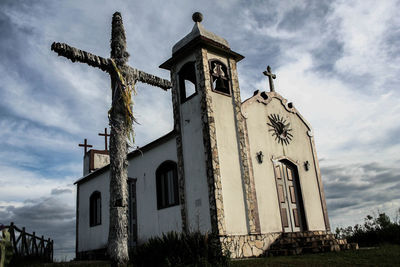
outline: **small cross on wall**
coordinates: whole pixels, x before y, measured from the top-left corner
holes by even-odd
[[[262,73],[269,78],[270,92],[275,92],[274,86],[273,79],[276,79],[276,75],[272,73],[271,68],[268,64],[267,69],[267,70]]]
[[[108,151],[108,139],[106,138],[110,137],[110,134],[107,133],[107,128],[105,128],[104,131],[104,133],[98,133],[99,136],[104,136],[105,138],[105,151]]]
[[[87,139],[85,137],[84,142],[84,144],[79,144],[79,147],[84,147],[85,155],[87,152],[87,148],[94,147],[92,145],[88,145],[87,143]]]

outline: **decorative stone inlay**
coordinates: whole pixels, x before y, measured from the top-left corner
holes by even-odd
[[[241,104],[240,91],[238,79],[236,64],[235,60],[231,59],[229,61],[229,68],[232,86],[232,93],[235,116],[235,122],[238,133],[241,165],[242,176],[246,201],[245,200],[248,220],[247,219],[250,233],[260,233],[260,223],[259,219],[257,198],[256,194],[252,164],[249,147],[249,141],[248,139],[246,122],[241,109]]]
[[[288,145],[294,136],[289,132],[293,130],[290,127],[290,122],[286,123],[286,120],[278,114],[272,114],[268,116],[269,122],[266,123],[271,127],[269,131],[272,132],[272,136],[275,136],[275,140],[282,144]]]
[[[225,219],[223,203],[222,189],[220,169],[217,145],[216,131],[214,113],[212,106],[211,87],[207,54],[206,49],[200,48],[195,52],[197,70],[199,75],[199,92],[201,104],[202,129],[203,133],[203,141],[205,149],[206,168],[209,196],[209,201],[211,222],[212,232],[220,235],[224,235],[226,230],[225,225]]]
[[[269,249],[270,245],[275,242],[276,239],[280,237],[282,233],[269,233],[267,234],[241,235],[227,236],[221,236],[220,239],[222,250],[229,253],[231,258],[256,257],[262,255],[265,251]]]
[[[178,184],[179,196],[181,211],[182,227],[183,233],[188,231],[187,223],[187,219],[185,195],[185,186],[184,165],[183,152],[182,139],[182,135],[180,121],[180,107],[177,82],[177,75],[175,66],[171,68],[172,95],[173,110],[174,120],[174,129],[176,133],[176,142],[178,165],[177,163],[178,177]]]
[[[317,175],[317,181],[320,197],[321,205],[323,210],[323,214],[325,226],[326,230],[329,231],[331,230],[329,220],[327,209],[326,200],[323,186],[319,164],[317,157],[315,145],[314,138],[313,136],[309,136],[310,144],[312,149],[313,159],[313,163],[315,171]]]

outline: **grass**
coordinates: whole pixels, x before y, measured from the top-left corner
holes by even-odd
[[[251,267],[274,266],[400,266],[400,245],[383,245],[379,247],[368,249],[362,249],[355,251],[350,251],[334,252],[315,254],[310,254],[299,256],[284,256],[263,258],[259,258],[236,260],[232,260],[230,266],[235,267]],[[68,263],[64,262],[60,263],[44,264],[36,264],[20,265],[23,266],[27,266],[62,267],[66,266],[81,267],[85,266],[90,267],[102,267],[111,266],[106,262],[99,262],[72,262]]]
[[[310,254],[298,256],[286,256],[238,260],[232,261],[231,266],[234,267],[245,267],[278,266],[400,266],[400,245],[384,245],[376,248],[344,251],[315,254]]]

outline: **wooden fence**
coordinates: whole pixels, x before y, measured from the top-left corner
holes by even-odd
[[[22,230],[15,226],[13,222],[11,222],[10,226],[4,226],[8,230],[10,234],[10,240],[13,247],[13,251],[14,257],[21,258],[25,258],[25,257],[41,259],[41,260],[49,262],[53,262],[53,247],[54,241],[49,238],[46,240],[43,235],[40,237],[35,235],[35,231],[31,234],[26,232],[24,227],[22,227]]]

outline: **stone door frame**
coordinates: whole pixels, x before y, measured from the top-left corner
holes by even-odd
[[[298,164],[294,161],[286,157],[281,157],[272,159],[273,163],[274,172],[276,188],[277,192],[277,197],[279,208],[279,212],[281,219],[282,232],[296,232],[307,231],[308,228],[304,206],[302,191],[300,183],[300,178],[298,170]],[[280,183],[283,183],[283,188],[280,190],[285,190],[280,192],[279,185],[278,177],[276,171],[279,167],[281,179]],[[283,171],[287,168],[292,170],[292,180],[288,180],[288,173]],[[297,217],[298,226],[295,225],[294,218],[293,208],[296,208],[298,219]],[[285,215],[289,226],[284,226],[284,219]],[[282,205],[284,205],[286,209],[286,214],[283,213],[282,209]],[[292,192],[293,196],[292,196],[289,187],[293,187],[294,192]],[[295,197],[295,202],[291,201],[294,195]],[[280,202],[282,197],[286,202]],[[286,168],[281,168],[281,166],[286,167]],[[288,182],[290,184],[288,187]]]

